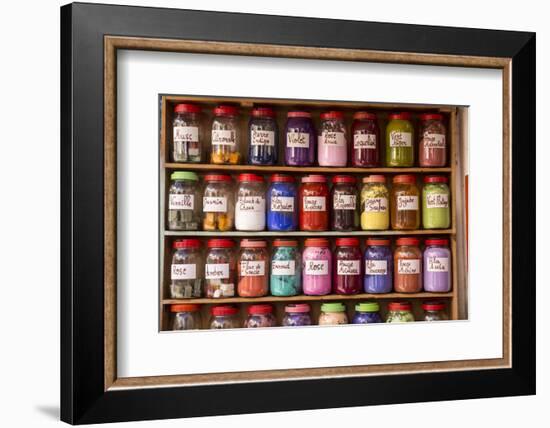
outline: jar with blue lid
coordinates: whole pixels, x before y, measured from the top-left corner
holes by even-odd
[[[359,303],[355,306],[355,313],[351,324],[360,324],[381,323],[383,322],[379,312],[379,304],[376,302],[365,302]]]
[[[292,176],[280,174],[273,174],[270,179],[271,183],[268,189],[267,196],[267,229],[273,231],[293,231],[297,229],[298,217],[297,189]]]
[[[270,288],[272,296],[292,296],[301,294],[302,290],[301,279],[301,255],[298,246],[297,240],[290,240],[276,239],[273,243],[273,247],[271,263]]]
[[[367,246],[364,257],[365,263],[364,290],[367,293],[391,293],[393,286],[393,256],[389,239],[383,239],[369,238],[366,242]]]
[[[277,163],[278,147],[278,126],[273,109],[269,107],[255,107],[251,113],[251,118],[249,122],[249,140],[248,163],[254,165],[274,165]]]

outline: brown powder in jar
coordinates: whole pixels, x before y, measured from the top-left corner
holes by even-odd
[[[402,293],[416,293],[422,291],[422,253],[419,247],[419,240],[416,238],[399,238],[396,242],[397,246],[394,253],[394,291]]]

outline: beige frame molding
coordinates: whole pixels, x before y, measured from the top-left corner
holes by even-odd
[[[291,380],[314,378],[359,377],[363,376],[505,368],[511,367],[511,271],[511,215],[512,211],[511,200],[512,179],[511,160],[511,94],[512,58],[504,58],[389,52],[362,50],[201,41],[105,36],[104,41],[104,291],[104,391],[115,389],[174,386],[188,386],[207,384]],[[256,56],[408,64],[453,66],[500,69],[503,74],[503,323],[503,358],[436,362],[297,369],[183,375],[118,378],[116,368],[116,179],[116,85],[117,49]]]

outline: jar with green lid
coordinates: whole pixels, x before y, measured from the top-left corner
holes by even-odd
[[[388,306],[388,314],[386,320],[387,323],[398,323],[413,322],[415,321],[414,316],[412,312],[412,306],[410,302],[390,302]]]
[[[346,312],[346,306],[341,303],[325,303],[321,305],[321,312],[319,318],[318,325],[331,325],[348,324],[348,318]]]
[[[198,176],[194,172],[184,171],[176,171],[171,174],[171,184],[169,189],[168,202],[168,228],[171,230],[199,230],[201,220],[202,206],[202,199],[200,193],[200,188],[198,185]]]
[[[386,165],[389,167],[410,167],[414,166],[415,157],[413,144],[414,138],[414,127],[411,121],[411,114],[407,112],[394,113],[389,115],[389,121],[386,128]]]
[[[363,178],[363,185],[361,191],[361,228],[364,230],[385,230],[389,229],[390,220],[389,199],[390,194],[386,184],[386,178],[382,175],[371,175]]]
[[[450,191],[447,184],[448,180],[445,176],[426,176],[424,179],[424,186],[422,192],[422,221],[424,229],[445,229],[449,228],[451,224],[450,205]]]
[[[355,313],[351,324],[360,324],[381,323],[382,319],[379,312],[379,304],[376,302],[360,302],[355,307]]]

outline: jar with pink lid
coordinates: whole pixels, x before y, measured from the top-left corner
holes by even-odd
[[[306,295],[323,295],[330,294],[331,290],[331,278],[332,256],[330,246],[328,239],[322,238],[310,238],[305,240],[304,244],[305,248],[302,255],[303,266],[302,273],[303,293]]]
[[[312,324],[310,313],[310,306],[307,304],[290,304],[285,306],[285,314],[282,321],[282,326],[308,326]]]

